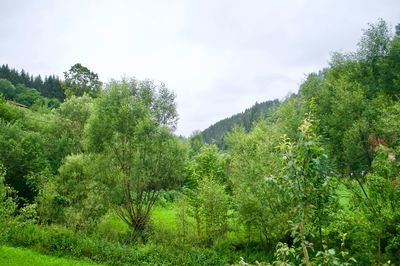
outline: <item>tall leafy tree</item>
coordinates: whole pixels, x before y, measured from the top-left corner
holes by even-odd
[[[282,239],[288,229],[287,224],[280,221],[288,219],[287,203],[285,194],[281,190],[276,180],[282,166],[282,164],[276,151],[280,134],[277,126],[268,124],[264,121],[261,121],[253,127],[252,131],[246,134],[244,128],[235,128],[227,137],[230,158],[229,171],[229,179],[232,185],[234,204],[238,213],[239,220],[246,228],[248,239],[259,240],[269,245],[274,246],[278,240]]]
[[[86,130],[86,142],[88,151],[102,154],[108,158],[110,163],[117,171],[116,176],[120,176],[119,185],[122,195],[118,203],[117,212],[120,218],[128,224],[135,236],[144,236],[149,222],[151,210],[158,196],[159,190],[173,186],[179,177],[183,162],[183,149],[178,139],[172,135],[170,126],[173,126],[176,115],[171,116],[175,111],[174,97],[170,96],[168,101],[158,97],[165,97],[167,92],[159,93],[158,88],[150,86],[148,82],[138,82],[134,80],[125,80],[120,82],[112,82],[96,102],[93,113],[88,122]],[[155,103],[164,102],[161,106]],[[173,95],[170,91],[167,95]]]
[[[227,158],[219,152],[216,145],[205,145],[200,148],[197,154],[190,159],[186,166],[187,179],[186,186],[186,193],[191,209],[190,215],[194,218],[195,222],[197,240],[200,241],[204,235],[206,241],[210,244],[219,237],[223,236],[227,229],[227,213],[229,200],[225,190],[226,180],[226,168]],[[205,235],[203,233],[202,227],[205,227]],[[193,143],[196,145],[199,143]]]
[[[86,67],[78,63],[71,67],[69,71],[65,72],[64,73],[65,82],[64,82],[63,86],[65,93],[68,98],[74,95],[77,96],[81,96],[85,93],[92,97],[96,97],[100,91],[102,86],[102,82],[98,79],[98,75],[90,70]]]
[[[83,148],[82,143],[84,136],[84,129],[85,125],[91,114],[92,110],[93,103],[93,99],[87,95],[80,97],[72,96],[63,103],[60,106],[56,111],[56,116],[59,120],[55,126],[59,127],[55,130],[61,131],[60,134],[66,134],[68,138],[73,144],[68,146],[73,153],[78,153],[83,152]]]
[[[199,181],[198,193],[197,198],[200,204],[200,213],[204,219],[205,231],[205,236],[207,244],[211,245],[215,241],[220,238],[224,237],[224,236],[228,230],[228,212],[230,205],[230,199],[228,195],[225,190],[225,187],[216,181],[208,177],[205,177]]]

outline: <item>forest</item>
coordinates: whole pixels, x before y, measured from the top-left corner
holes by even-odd
[[[383,19],[365,28],[354,53],[333,52],[327,67],[307,75],[297,92],[281,100],[267,101],[219,123],[202,132],[196,131],[189,138],[175,134],[178,118],[175,93],[164,84],[152,81],[126,78],[101,82],[96,73],[81,64],[74,64],[61,79],[55,76],[33,77],[23,70],[15,70],[4,64],[0,69],[0,251],[0,265],[7,260],[6,254],[14,254],[9,265],[18,265],[19,251],[39,259],[38,265],[45,265],[46,256],[55,257],[60,265],[354,265],[400,265],[400,33],[392,34],[392,30]]]

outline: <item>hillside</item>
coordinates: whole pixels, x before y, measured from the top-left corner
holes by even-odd
[[[45,97],[50,99],[54,98],[61,102],[65,99],[64,92],[61,85],[62,83],[58,76],[53,75],[45,76],[43,80],[40,75],[36,76],[31,75],[23,69],[19,71],[14,68],[10,68],[7,64],[3,64],[0,68],[0,79],[5,79],[12,83],[13,87],[19,85],[27,88],[36,90],[42,97]],[[5,94],[6,89],[1,92]],[[32,93],[37,94],[36,91]]]
[[[224,140],[224,135],[228,132],[235,126],[243,126],[247,132],[249,132],[254,121],[264,117],[273,110],[279,105],[279,100],[275,99],[275,100],[258,103],[257,102],[251,107],[245,110],[245,111],[219,121],[206,129],[201,133],[205,142],[208,143],[214,143],[221,147],[225,147]]]

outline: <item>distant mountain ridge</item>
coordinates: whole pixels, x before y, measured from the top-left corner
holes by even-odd
[[[221,148],[225,148],[224,138],[225,134],[229,132],[235,126],[243,126],[247,132],[250,130],[253,123],[261,117],[271,112],[280,103],[278,99],[258,103],[257,102],[251,107],[245,110],[244,112],[236,114],[228,118],[219,121],[201,132],[202,137],[206,143],[215,143]]]

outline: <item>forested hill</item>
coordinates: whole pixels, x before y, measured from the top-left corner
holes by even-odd
[[[203,138],[206,143],[215,143],[220,147],[224,147],[224,135],[228,132],[235,126],[243,126],[246,131],[250,131],[253,122],[260,118],[265,116],[273,110],[279,105],[279,100],[275,99],[275,100],[258,103],[247,109],[244,112],[236,114],[228,118],[221,120],[207,128],[202,133]]]
[[[67,98],[76,97],[80,97],[86,94],[91,97],[97,97],[102,87],[102,82],[98,79],[98,75],[79,63],[77,63],[71,67],[69,71],[64,72],[64,80],[55,75],[45,76],[43,80],[40,75],[34,77],[23,69],[19,71],[4,64],[0,68],[0,97],[26,107],[37,106],[34,108],[41,107],[45,107],[54,108],[59,106]]]
[[[41,96],[51,99],[54,98],[61,102],[65,99],[64,92],[62,88],[62,82],[59,77],[54,75],[45,76],[43,80],[40,75],[34,77],[24,70],[19,71],[13,68],[9,68],[8,64],[3,64],[0,68],[0,79],[5,79],[11,82],[15,87],[19,84],[23,85],[25,88],[32,89],[32,88],[39,92]],[[27,89],[23,90],[27,92]],[[5,91],[2,92],[5,94]]]

